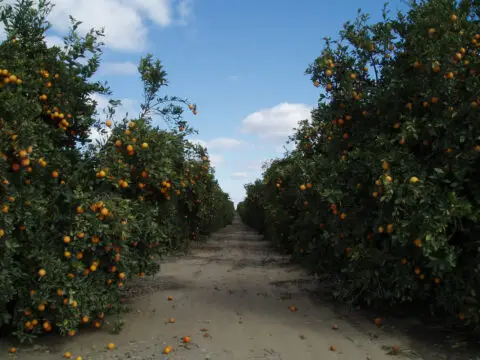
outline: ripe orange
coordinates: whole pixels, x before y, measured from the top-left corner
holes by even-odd
[[[186,343],[190,343],[191,340],[189,336],[185,336],[184,338],[183,336],[183,342]]]
[[[387,231],[390,235],[393,231],[393,226],[392,224],[388,224],[387,227]]]
[[[165,347],[163,351],[164,354],[168,354],[173,350],[172,346],[168,345],[170,346]]]
[[[47,276],[46,275],[47,273],[45,269],[41,269],[38,271],[38,275],[41,277]]]
[[[115,349],[115,347],[114,343],[110,343],[107,345],[107,349],[111,350]]]
[[[414,176],[410,178],[409,181],[410,184],[414,184],[420,181],[417,177]]]

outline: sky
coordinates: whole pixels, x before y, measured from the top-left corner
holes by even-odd
[[[355,19],[360,4],[356,0],[339,0],[329,3],[315,0],[52,0],[55,6],[49,18],[52,25],[46,40],[50,47],[60,43],[69,26],[69,15],[82,22],[81,33],[92,28],[104,28],[106,36],[102,64],[95,78],[109,83],[113,93],[112,98],[122,100],[122,105],[117,114],[120,119],[127,112],[131,115],[138,114],[142,96],[142,86],[136,69],[139,59],[148,53],[161,60],[168,74],[169,86],[163,90],[165,95],[174,95],[188,99],[197,105],[198,116],[186,111],[185,118],[200,133],[190,139],[206,146],[220,184],[236,204],[245,197],[244,185],[261,176],[263,163],[284,153],[286,140],[299,121],[309,118],[311,109],[316,105],[321,90],[314,87],[305,71],[322,50],[324,37],[336,37],[344,22]],[[363,11],[370,14],[372,22],[380,19],[383,0],[363,0],[360,5]],[[389,7],[393,12],[406,7],[402,0],[391,0]],[[100,108],[106,106],[108,99],[102,96],[95,96]],[[5,37],[0,27],[0,41]]]

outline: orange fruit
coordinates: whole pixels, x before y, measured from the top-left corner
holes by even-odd
[[[409,181],[410,184],[414,184],[420,181],[417,177],[414,176],[410,178]]]
[[[64,358],[69,359],[73,356],[72,355],[70,352],[65,352],[63,356]]]
[[[111,350],[115,349],[115,347],[114,343],[110,343],[107,345],[107,349]]]
[[[175,321],[175,320],[172,316],[169,320],[170,323],[174,323]]]
[[[183,336],[183,342],[186,343],[190,343],[191,340],[189,336],[185,336],[184,338]]]

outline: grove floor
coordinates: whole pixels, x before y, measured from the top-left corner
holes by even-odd
[[[207,243],[193,247],[190,255],[163,261],[160,273],[152,277],[136,281],[129,290],[128,303],[132,310],[124,315],[125,325],[120,334],[113,334],[108,328],[98,331],[82,331],[72,339],[49,337],[42,339],[33,347],[19,345],[17,355],[7,355],[11,340],[0,340],[0,359],[38,360],[61,359],[65,352],[71,352],[74,358],[81,355],[84,360],[102,360],[119,359],[152,360],[168,359],[175,360],[311,360],[361,360],[368,359],[377,360],[401,358],[434,360],[449,359],[476,359],[468,354],[461,339],[454,339],[448,344],[442,341],[436,345],[433,339],[428,340],[429,330],[416,320],[394,319],[381,314],[335,306],[316,292],[321,279],[309,276],[300,268],[288,262],[288,258],[277,253],[253,231],[235,220],[234,224],[214,234]],[[382,317],[384,325],[378,328],[374,323],[374,317]],[[174,350],[168,355],[162,355],[163,349],[170,344]],[[116,346],[116,350],[106,350],[106,344],[113,342]],[[191,342],[186,345],[182,343],[183,336],[190,336]],[[396,356],[390,353],[395,344],[400,350]],[[291,311],[290,306],[295,306],[298,311]],[[452,350],[452,343],[460,348]],[[167,296],[173,297],[173,301],[168,301]],[[171,316],[176,320],[169,324]],[[339,327],[335,330],[331,328],[335,324]]]

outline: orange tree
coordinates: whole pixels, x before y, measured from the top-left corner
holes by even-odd
[[[144,87],[144,100],[140,117],[116,124],[107,140],[97,145],[91,144],[90,138],[92,131],[112,126],[111,119],[101,123],[96,116],[96,103],[90,100],[93,94],[110,94],[109,89],[89,80],[98,68],[101,53],[100,32],[92,30],[82,38],[75,32],[79,23],[74,22],[63,48],[46,46],[44,38],[48,25],[46,18],[51,7],[47,1],[20,0],[13,6],[2,5],[1,16],[9,37],[0,46],[0,261],[0,328],[11,331],[23,340],[45,332],[57,331],[73,337],[81,326],[101,327],[106,312],[118,310],[124,285],[132,276],[150,274],[159,269],[155,256],[188,244],[189,240],[228,224],[233,217],[233,204],[215,181],[205,149],[192,147],[185,138],[194,131],[183,119],[183,108],[188,106],[196,114],[196,107],[179,98],[159,95],[159,91],[166,83],[166,75],[159,61],[154,61],[150,55],[140,60],[139,71]],[[164,118],[168,126],[164,130],[151,126],[154,114]],[[112,102],[108,115],[113,115],[116,103]]]
[[[241,206],[251,220],[264,215],[266,236],[280,246],[300,257],[312,270],[338,273],[343,281],[337,293],[339,298],[370,303],[428,302],[432,307],[458,317],[459,321],[476,326],[480,321],[478,294],[480,283],[479,253],[476,235],[480,229],[479,195],[480,141],[479,125],[480,87],[478,58],[480,38],[478,1],[431,0],[412,4],[408,12],[391,19],[385,10],[382,22],[371,25],[362,13],[354,23],[346,22],[337,42],[327,38],[323,52],[307,70],[315,86],[323,88],[318,107],[312,111],[311,120],[302,122],[292,138],[296,143],[296,149],[284,159],[275,161],[265,172],[263,182],[247,186],[247,198]]]

